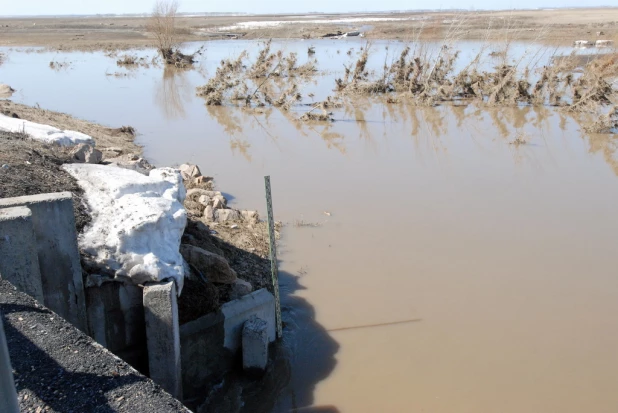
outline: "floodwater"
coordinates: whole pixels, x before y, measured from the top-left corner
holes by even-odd
[[[130,124],[139,131],[146,157],[158,166],[197,162],[205,174],[214,174],[218,188],[234,197],[231,204],[264,211],[263,175],[272,176],[275,217],[287,223],[279,251],[285,327],[285,347],[289,355],[285,369],[262,392],[260,407],[246,403],[245,411],[351,412],[512,413],[617,412],[618,406],[618,278],[616,271],[618,224],[615,209],[618,204],[618,141],[616,135],[586,135],[575,119],[550,109],[443,106],[431,108],[384,104],[369,100],[335,111],[333,123],[313,125],[296,122],[297,111],[287,114],[267,109],[261,114],[236,108],[206,107],[194,93],[222,58],[232,57],[254,42],[209,42],[201,71],[175,73],[154,67],[137,69],[128,76],[105,76],[122,70],[103,54],[8,52],[10,58],[0,69],[0,80],[18,90],[13,100],[59,111],[112,126]],[[313,43],[320,69],[328,72],[302,88],[322,99],[331,92],[334,76],[340,76],[350,47],[358,51],[363,42],[351,40],[277,43],[277,47],[303,52]],[[72,62],[68,69],[51,70],[49,60]],[[528,141],[525,145],[511,144],[518,136]],[[470,43],[465,50],[472,54],[479,44]]]

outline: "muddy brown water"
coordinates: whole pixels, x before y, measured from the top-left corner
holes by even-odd
[[[230,107],[206,108],[194,89],[206,81],[199,71],[172,73],[156,67],[137,69],[122,77],[105,75],[125,71],[100,53],[28,53],[5,49],[9,59],[0,69],[0,80],[17,90],[14,99],[113,126],[129,124],[138,129],[147,159],[161,166],[195,161],[230,196],[232,205],[258,209],[264,216],[263,175],[271,175],[276,218],[288,223],[279,249],[285,325],[285,360],[276,375],[245,404],[245,411],[354,412],[397,411],[424,412],[615,412],[618,408],[618,279],[616,275],[618,182],[617,136],[583,134],[577,120],[550,109],[514,108],[490,110],[473,106],[424,108],[365,101],[335,112],[336,123],[311,125],[294,122],[302,107],[289,116],[271,109],[257,114]],[[359,50],[360,40],[314,42],[320,68],[329,72],[304,87],[318,98],[328,95],[351,46]],[[212,73],[217,62],[255,44],[239,42],[210,42],[201,71]],[[50,60],[73,62],[65,70],[53,71],[47,66]],[[310,42],[291,42],[280,46],[304,53]],[[525,145],[511,144],[518,136],[528,141]],[[469,52],[480,46],[468,43]]]

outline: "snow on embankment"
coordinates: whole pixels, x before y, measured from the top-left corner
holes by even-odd
[[[95,142],[93,138],[88,135],[79,132],[67,130],[64,131],[49,125],[45,125],[21,119],[10,117],[0,114],[0,130],[4,130],[15,133],[26,133],[34,139],[48,143],[55,143],[64,146],[73,146],[79,144],[87,144],[95,147]]]
[[[85,198],[92,216],[92,222],[79,237],[79,246],[83,252],[90,256],[96,265],[112,271],[117,277],[129,277],[133,283],[142,284],[151,281],[159,281],[172,278],[176,281],[179,293],[182,289],[184,273],[183,259],[179,251],[180,242],[187,220],[186,211],[182,205],[186,192],[179,172],[171,168],[151,169],[149,177],[132,170],[111,166],[84,164],[67,164],[62,166],[75,178],[85,193]]]

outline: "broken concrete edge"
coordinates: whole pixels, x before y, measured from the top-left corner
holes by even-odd
[[[81,263],[77,242],[77,235],[73,210],[73,196],[71,192],[66,191],[57,193],[51,193],[0,199],[0,209],[21,206],[27,207],[31,210],[33,227],[36,238],[38,260],[45,305],[83,331],[87,332],[85,293],[83,284]]]
[[[0,276],[11,282],[20,290],[32,296],[41,303],[45,302],[37,251],[37,246],[32,219],[32,213],[30,209],[24,206],[0,209],[0,258]]]
[[[157,383],[176,398],[182,401],[182,382],[180,350],[180,333],[178,317],[177,290],[174,280],[146,285],[143,290],[143,298],[150,377]]]
[[[249,320],[245,321],[242,331],[242,350],[243,370],[250,375],[258,375],[264,372],[268,363],[268,348],[269,344],[267,328],[268,328],[267,322],[255,316],[251,316]]]

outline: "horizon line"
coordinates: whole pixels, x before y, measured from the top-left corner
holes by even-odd
[[[415,13],[459,12],[485,12],[514,10],[521,11],[571,10],[574,9],[595,9],[618,8],[618,6],[610,5],[603,5],[599,6],[577,6],[565,7],[505,8],[488,9],[486,8],[472,8],[426,9],[408,9],[386,10],[362,11],[332,12],[320,12],[316,11],[302,12],[255,13],[241,12],[178,12],[177,17],[197,17],[217,15],[218,16],[259,16],[314,15],[341,15],[364,14],[392,14]],[[21,15],[0,15],[0,19],[21,18],[50,18],[83,17],[148,17],[151,12],[144,12],[140,13],[102,13],[80,14],[43,14],[29,15],[25,14]]]

